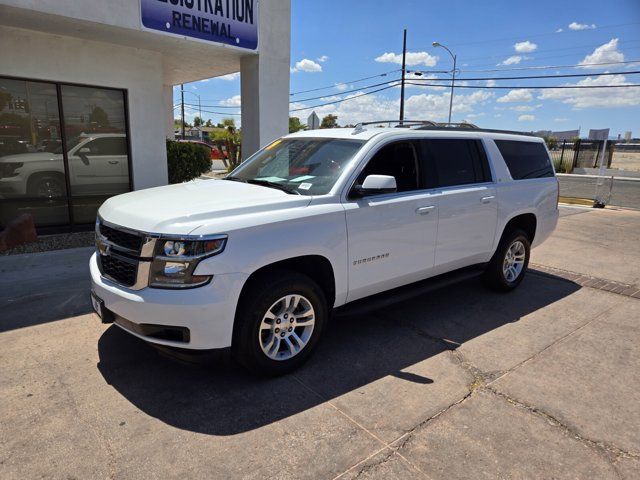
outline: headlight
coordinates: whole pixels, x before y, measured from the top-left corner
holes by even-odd
[[[209,282],[212,277],[208,275],[194,275],[195,268],[202,259],[221,253],[225,248],[227,237],[223,235],[217,235],[213,237],[195,240],[187,239],[170,239],[162,238],[157,241],[155,253],[150,272],[150,286],[158,288],[190,288],[200,286]]]

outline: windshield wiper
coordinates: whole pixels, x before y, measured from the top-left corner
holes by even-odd
[[[248,179],[243,181],[247,183],[259,185],[267,187],[274,188],[281,190],[289,194],[293,194],[300,195],[298,191],[287,186],[276,182],[272,182],[267,180],[257,179]]]
[[[240,182],[247,183],[247,180],[244,179],[239,177],[233,176],[227,176],[223,178],[223,180],[236,181]]]

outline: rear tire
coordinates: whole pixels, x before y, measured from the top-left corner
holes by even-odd
[[[505,232],[502,237],[498,246],[486,269],[483,277],[486,284],[491,288],[497,291],[507,292],[513,290],[520,284],[524,277],[528,267],[530,252],[530,241],[527,235],[523,230],[518,229],[514,229]]]
[[[296,272],[284,270],[274,270],[251,280],[241,296],[235,321],[232,351],[233,358],[253,373],[266,376],[282,375],[300,367],[312,354],[321,336],[328,319],[328,308],[325,293],[311,278]]]

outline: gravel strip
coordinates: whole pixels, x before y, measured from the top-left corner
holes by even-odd
[[[66,233],[60,234],[39,236],[36,242],[18,246],[0,253],[0,256],[5,255],[10,255],[41,252],[91,246],[95,244],[94,233],[92,230],[87,232]]]

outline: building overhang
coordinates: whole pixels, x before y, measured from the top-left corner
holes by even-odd
[[[136,9],[137,22],[131,20],[127,26],[121,26],[85,18],[66,16],[32,9],[0,4],[0,24],[18,28],[106,43],[155,52],[161,54],[163,63],[163,84],[174,85],[196,81],[240,71],[240,62],[243,57],[256,55],[256,52],[227,45],[178,36],[173,36],[142,29],[139,22],[140,14]],[[137,2],[129,2],[137,7]]]

